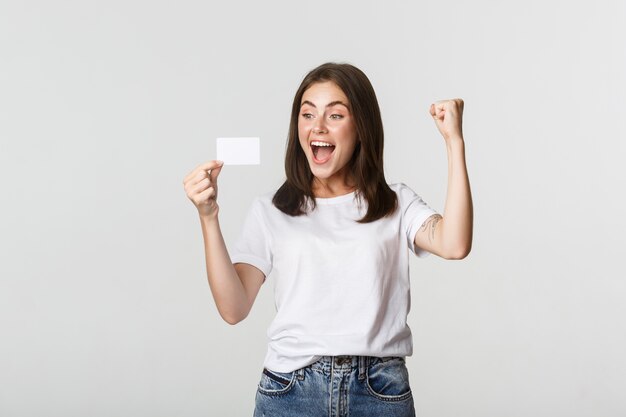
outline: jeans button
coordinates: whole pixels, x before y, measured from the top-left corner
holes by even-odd
[[[344,364],[352,363],[351,362],[351,357],[347,356],[339,356],[337,357],[336,358],[336,364],[340,366]]]

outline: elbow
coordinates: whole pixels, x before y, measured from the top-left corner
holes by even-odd
[[[242,321],[245,317],[224,316],[223,316],[222,315],[223,320],[230,325],[235,325]]]
[[[241,314],[225,313],[220,312],[220,314],[223,320],[230,325],[235,325],[239,323],[244,320],[247,316],[247,314],[239,313]]]
[[[468,256],[471,251],[471,243],[463,246],[460,246],[449,251],[444,258],[448,260],[460,260],[464,259]]]
[[[229,316],[222,316],[222,318],[227,324],[231,325],[235,325],[241,321],[242,319],[237,318]]]

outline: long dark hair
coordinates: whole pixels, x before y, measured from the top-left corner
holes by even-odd
[[[358,222],[363,223],[372,222],[393,213],[397,206],[397,196],[386,182],[383,169],[383,158],[384,136],[380,110],[374,90],[368,78],[361,70],[350,64],[325,63],[312,70],[306,75],[296,93],[294,98],[288,135],[285,162],[286,180],[273,196],[273,203],[278,209],[291,216],[306,214],[309,203],[311,209],[315,209],[315,201],[312,189],[313,176],[305,154],[299,142],[298,129],[298,121],[303,94],[314,83],[330,81],[336,84],[348,98],[358,140],[349,165],[349,170],[356,183],[356,193],[359,198],[364,198],[368,205],[366,214]]]

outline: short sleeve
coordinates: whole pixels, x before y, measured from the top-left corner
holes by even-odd
[[[427,257],[431,253],[415,246],[414,241],[417,231],[429,217],[438,213],[424,202],[422,198],[411,189],[404,184],[400,183],[397,191],[398,201],[402,215],[402,228],[406,236],[408,246],[415,255],[421,258]]]
[[[231,263],[247,263],[261,270],[266,278],[272,270],[272,258],[269,239],[270,237],[266,224],[263,220],[263,206],[257,198],[254,202],[248,212],[240,234],[230,253]]]

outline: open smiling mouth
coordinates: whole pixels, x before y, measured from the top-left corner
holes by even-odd
[[[313,155],[314,162],[321,164],[327,162],[331,157],[335,149],[335,146],[329,143],[320,141],[314,141],[310,143]]]

